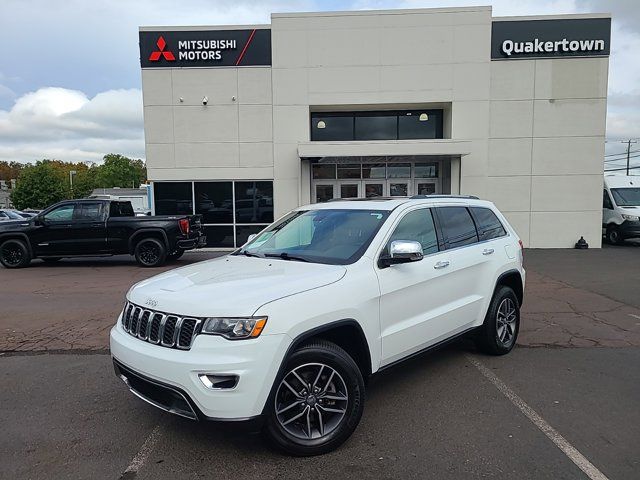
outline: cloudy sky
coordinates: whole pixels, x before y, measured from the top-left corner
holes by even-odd
[[[462,6],[490,3],[452,0],[184,0],[180,2],[163,0],[0,0],[0,160],[32,161],[43,157],[74,161],[99,160],[105,153],[116,152],[144,159],[143,125],[137,30],[139,25],[204,25],[270,23],[270,12]],[[640,136],[640,5],[637,0],[501,0],[493,2],[493,16],[601,12],[613,13],[607,129],[607,154],[621,152],[626,147],[618,141]]]

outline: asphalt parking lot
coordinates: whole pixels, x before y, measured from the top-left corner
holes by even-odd
[[[195,423],[157,411],[131,395],[114,375],[108,353],[108,332],[121,307],[125,292],[131,284],[160,271],[139,269],[128,257],[64,261],[51,266],[35,261],[32,268],[16,271],[0,270],[0,417],[2,421],[0,478],[58,479],[291,478],[518,478],[587,478],[636,479],[640,470],[640,299],[640,249],[632,246],[586,250],[530,250],[525,253],[528,281],[518,348],[506,357],[494,358],[478,354],[470,343],[461,341],[435,352],[412,359],[374,378],[369,387],[365,414],[354,436],[340,450],[318,458],[290,458],[272,450],[254,433]],[[210,253],[189,254],[165,269],[212,257]]]

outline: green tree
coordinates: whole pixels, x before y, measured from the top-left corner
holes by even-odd
[[[136,188],[141,184],[146,182],[146,168],[144,162],[138,159],[131,159],[119,154],[108,154],[104,156],[104,163],[98,167],[96,174],[96,187],[101,188],[110,188],[114,187],[129,188]]]
[[[4,180],[8,182],[12,179],[17,179],[25,165],[18,162],[11,161],[13,162],[0,161],[0,180]]]
[[[42,209],[52,204],[67,198],[69,194],[68,181],[64,176],[63,171],[56,165],[55,161],[48,160],[39,161],[34,165],[26,165],[22,171],[16,186],[11,193],[11,199],[16,208],[21,209],[33,208]]]

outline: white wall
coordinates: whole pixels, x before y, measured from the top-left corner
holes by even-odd
[[[608,58],[565,58],[558,59],[495,61],[491,63],[491,114],[486,197],[495,202],[510,220],[527,246],[536,248],[571,247],[582,235],[593,248],[601,246],[601,191],[602,187],[608,62]]]

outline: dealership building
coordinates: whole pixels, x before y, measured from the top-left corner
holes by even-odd
[[[201,213],[211,248],[240,246],[250,235],[297,206],[339,198],[449,194],[473,195],[493,201],[510,221],[529,248],[572,247],[581,235],[594,247],[600,247],[604,146],[611,16],[598,14],[524,17],[492,17],[491,7],[433,9],[272,14],[271,25],[140,27],[140,38],[147,168],[153,187],[153,211],[157,214]]]

